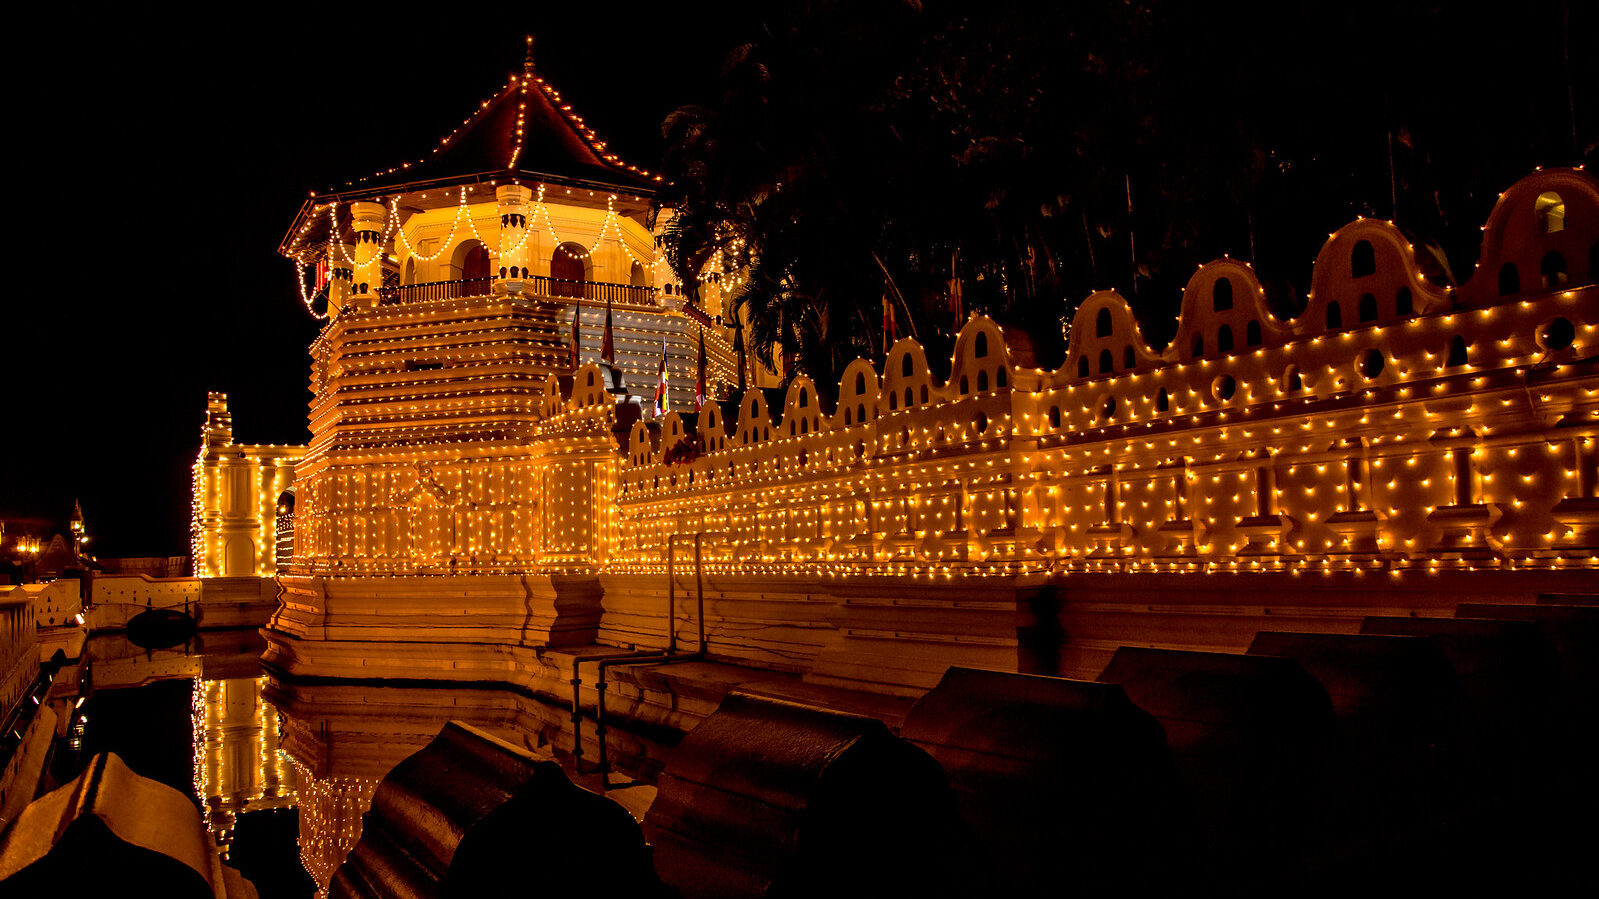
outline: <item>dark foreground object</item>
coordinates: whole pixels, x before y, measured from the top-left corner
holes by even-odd
[[[898,738],[876,719],[734,692],[677,747],[659,781],[659,793],[644,822],[660,877],[685,897],[934,896],[970,895],[956,806],[937,764],[925,752]]]
[[[381,782],[363,819],[361,839],[332,877],[329,897],[439,896],[466,897],[527,894],[534,883],[541,895],[621,895],[644,898],[661,895],[638,825],[621,805],[575,786],[555,762],[541,760],[476,728],[451,720],[428,745],[400,763]]]
[[[222,864],[195,806],[178,791],[132,772],[114,753],[103,753],[95,756],[79,777],[31,803],[9,826],[0,840],[0,897],[131,895],[129,887],[136,887],[139,895],[203,899],[256,899],[256,890],[234,870]]]

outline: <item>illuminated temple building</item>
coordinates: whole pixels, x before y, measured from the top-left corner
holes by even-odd
[[[405,711],[428,705],[426,682],[505,685],[442,714],[566,753],[605,751],[567,713],[596,704],[596,659],[633,650],[697,647],[718,673],[635,678],[611,695],[617,728],[690,730],[739,685],[789,697],[854,696],[852,710],[903,709],[955,666],[1095,679],[1122,645],[1242,653],[1261,630],[1357,634],[1367,615],[1448,616],[1463,602],[1530,602],[1539,595],[1589,592],[1599,559],[1599,184],[1581,169],[1539,170],[1506,189],[1485,224],[1478,268],[1459,285],[1392,222],[1363,218],[1334,232],[1316,257],[1308,306],[1293,320],[1276,319],[1249,264],[1225,258],[1200,267],[1185,287],[1175,339],[1162,349],[1144,341],[1126,299],[1105,290],[1077,308],[1064,364],[1041,370],[1025,338],[976,315],[963,326],[947,365],[904,338],[880,360],[856,360],[835,386],[796,376],[783,390],[740,390],[725,294],[738,275],[712,265],[691,304],[656,250],[650,215],[655,177],[614,157],[529,63],[426,157],[309,198],[279,248],[299,266],[303,300],[327,321],[311,348],[310,442],[304,447],[233,446],[225,396],[213,395],[195,480],[196,574],[274,578],[278,602],[267,631],[268,699],[291,712],[282,740],[299,772],[307,865],[323,885],[359,833],[355,823],[383,772],[432,734]],[[659,765],[658,745],[630,737],[613,749],[638,772]],[[341,691],[340,680],[395,682],[383,700]],[[702,339],[712,402],[694,408]],[[663,357],[670,411],[651,409]],[[609,314],[615,353],[601,351]]]

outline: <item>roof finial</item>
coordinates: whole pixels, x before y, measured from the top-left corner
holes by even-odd
[[[526,49],[524,63],[524,72],[529,75],[532,73],[534,60],[534,39],[533,35],[529,34],[525,37],[526,43]]]

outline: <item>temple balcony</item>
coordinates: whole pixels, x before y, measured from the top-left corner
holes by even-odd
[[[636,306],[658,306],[660,290],[653,287],[591,281],[569,280],[536,275],[528,277],[499,282],[523,295],[561,301],[574,299]],[[404,305],[490,295],[495,293],[495,279],[484,277],[379,288],[379,305],[385,306]]]

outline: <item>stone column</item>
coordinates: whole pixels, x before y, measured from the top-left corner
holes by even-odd
[[[335,316],[344,308],[350,305],[354,289],[354,268],[351,260],[355,258],[355,248],[342,242],[338,235],[333,235],[328,245],[327,254],[327,265],[329,277],[327,310],[330,316]]]
[[[376,306],[378,301],[378,291],[382,286],[383,262],[385,249],[383,245],[383,227],[387,211],[381,204],[370,202],[357,202],[351,205],[354,218],[353,227],[356,243],[352,256],[354,263],[354,304],[365,309]]]
[[[517,184],[497,186],[496,192],[500,222],[498,281],[495,286],[497,292],[521,293],[526,280],[532,276],[529,268],[535,245],[528,231],[532,206],[530,188]]]

